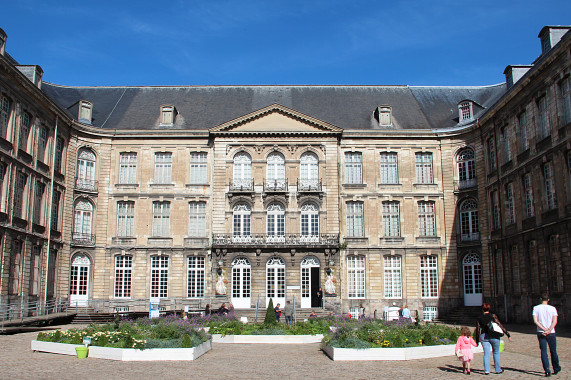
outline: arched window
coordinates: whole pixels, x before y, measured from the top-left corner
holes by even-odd
[[[269,155],[267,159],[267,168],[266,177],[268,185],[269,186],[276,189],[280,189],[284,188],[285,184],[285,160],[282,154],[275,152]]]
[[[480,236],[479,235],[478,207],[478,202],[474,199],[470,198],[463,201],[460,205],[460,221],[461,237],[461,241],[474,241],[479,240]]]
[[[268,206],[267,211],[267,242],[285,242],[285,210],[284,206],[278,203],[273,203]]]
[[[251,241],[251,209],[249,205],[242,203],[234,206],[233,211],[233,242],[247,242]]]
[[[76,242],[80,241],[83,242],[93,242],[92,231],[92,227],[93,205],[89,201],[85,200],[80,200],[76,202],[74,210],[74,219],[73,240]]]
[[[470,148],[464,148],[458,153],[457,158],[458,173],[459,185],[458,184],[459,189],[468,188],[476,186],[476,177],[475,160],[475,156],[474,151]]]
[[[318,184],[318,157],[313,153],[309,152],[302,155],[300,161],[300,188],[306,190],[312,188],[317,188]]]
[[[317,205],[313,203],[305,203],[301,208],[301,242],[314,242],[319,241],[319,209]]]
[[[233,167],[233,188],[252,189],[253,185],[252,180],[252,175],[251,158],[248,154],[244,152],[240,152],[234,156]]]
[[[95,154],[90,150],[85,148],[81,148],[78,153],[77,167],[76,180],[76,188],[82,190],[94,191],[97,190],[95,178],[96,160]]]

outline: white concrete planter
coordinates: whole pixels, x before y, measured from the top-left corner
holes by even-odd
[[[212,341],[215,343],[258,344],[298,344],[319,343],[323,338],[323,334],[311,335],[229,335],[223,336],[220,334],[212,334]]]
[[[446,356],[454,356],[455,343],[454,345],[448,345],[426,346],[402,348],[375,348],[363,349],[337,348],[329,346],[324,347],[323,351],[333,360],[357,361],[383,360],[406,360],[421,359]],[[474,353],[479,353],[484,352],[480,344],[478,347],[472,347]]]
[[[88,357],[95,358],[125,361],[158,361],[195,360],[212,349],[212,341],[207,341],[196,347],[192,348],[160,348],[143,350],[93,346],[89,347]],[[82,345],[65,344],[33,340],[31,343],[31,350],[36,351],[70,355],[76,355],[75,348]]]

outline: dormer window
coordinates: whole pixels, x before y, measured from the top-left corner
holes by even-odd
[[[172,105],[162,105],[161,108],[160,125],[165,126],[172,126],[174,123],[174,119],[176,111],[175,107]]]
[[[392,125],[391,118],[391,107],[389,106],[379,106],[376,111],[378,118],[379,126],[388,126]]]
[[[91,124],[92,122],[92,107],[93,109],[92,103],[89,102],[84,100],[79,101],[78,121],[87,124]]]
[[[459,121],[462,122],[464,121],[473,119],[473,111],[472,102],[468,101],[463,101],[458,105],[459,115]]]

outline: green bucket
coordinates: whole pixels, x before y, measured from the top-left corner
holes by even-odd
[[[500,352],[503,352],[504,350],[505,342],[501,341],[500,344]]]
[[[77,355],[78,358],[86,358],[88,353],[88,347],[84,346],[78,346],[80,347],[75,347],[75,348]]]

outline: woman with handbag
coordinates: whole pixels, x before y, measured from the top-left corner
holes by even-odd
[[[476,339],[483,344],[484,356],[484,365],[485,375],[489,375],[490,371],[490,363],[491,353],[493,350],[494,363],[496,374],[500,374],[503,373],[500,362],[500,338],[505,334],[511,343],[511,339],[510,335],[500,322],[495,314],[490,313],[491,306],[487,303],[482,303],[482,310],[483,314],[478,318],[476,332]]]

